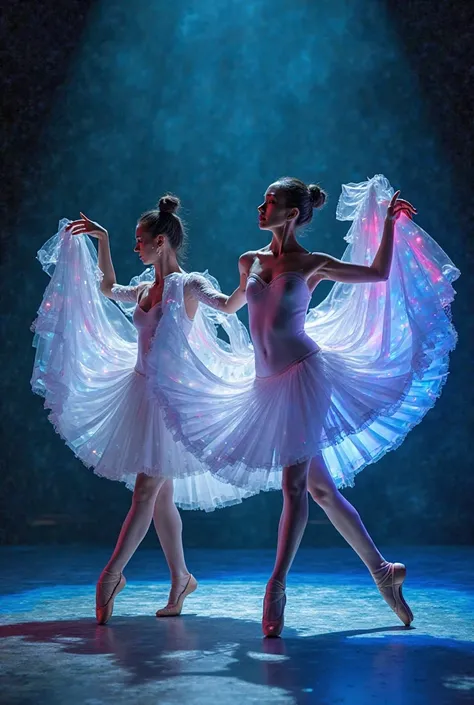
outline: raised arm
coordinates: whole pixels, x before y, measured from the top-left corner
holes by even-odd
[[[416,213],[416,209],[407,201],[398,198],[401,191],[397,191],[392,198],[387,209],[382,238],[377,252],[371,266],[348,263],[324,254],[314,254],[316,258],[314,272],[315,278],[347,283],[358,283],[386,281],[390,273],[393,251],[394,233],[395,223],[402,212],[410,218]]]
[[[116,277],[112,261],[108,234],[107,230],[81,213],[81,219],[70,223],[67,227],[73,235],[87,234],[98,239],[98,264],[99,268],[103,274],[103,278],[100,284],[100,288],[106,297],[123,300],[132,300],[132,292],[118,291],[121,290],[136,289],[138,287],[123,287],[116,284]],[[113,290],[114,288],[119,296],[114,295]],[[136,301],[136,293],[134,299]]]
[[[239,258],[239,270],[240,280],[239,287],[229,296],[225,295],[214,288],[204,276],[197,274],[190,275],[185,286],[185,299],[194,301],[194,307],[191,302],[186,304],[187,314],[192,318],[197,307],[197,302],[201,302],[215,309],[227,314],[233,314],[246,304],[246,286],[249,270],[253,260],[253,253],[246,253]]]

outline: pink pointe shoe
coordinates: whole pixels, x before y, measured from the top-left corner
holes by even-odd
[[[194,576],[190,574],[184,588],[179,594],[176,602],[170,603],[169,601],[165,608],[159,609],[156,613],[156,617],[170,617],[179,616],[181,613],[184,601],[186,597],[197,589],[198,584]]]
[[[98,624],[104,625],[111,617],[113,612],[114,600],[117,595],[126,586],[126,581],[122,573],[113,573],[104,570],[99,579],[96,588],[96,617]]]
[[[414,618],[413,614],[402,593],[402,585],[406,576],[406,567],[400,563],[392,563],[386,562],[383,566],[372,574],[372,576],[383,598],[407,628],[410,625]]]
[[[263,604],[262,630],[265,637],[279,637],[283,629],[284,623],[284,612],[286,601],[285,587],[279,580],[273,580],[268,583]],[[279,610],[275,608],[279,605]],[[277,615],[275,618],[275,612]]]

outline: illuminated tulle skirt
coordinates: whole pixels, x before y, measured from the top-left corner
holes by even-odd
[[[437,400],[447,376],[449,354],[457,342],[449,308],[455,294],[451,284],[460,273],[436,242],[411,220],[404,216],[397,220],[393,264],[388,281],[355,285],[335,284],[326,300],[307,313],[305,331],[321,348],[274,377],[256,378],[251,346],[234,335],[216,367],[214,353],[205,346],[193,347],[180,331],[183,302],[179,295],[161,325],[160,343],[149,352],[150,387],[164,409],[166,421],[175,438],[208,467],[215,477],[251,491],[281,487],[282,468],[321,455],[338,487],[353,484],[355,473],[397,447]],[[387,203],[394,193],[384,176],[377,176],[365,183],[344,185],[337,212],[338,219],[354,221],[346,238],[349,243],[342,260],[364,264],[372,262],[380,241]]]
[[[97,267],[96,250],[87,236],[72,236],[64,229],[68,221],[60,222],[60,232],[48,241],[38,253],[41,264],[51,278],[34,324],[36,355],[31,383],[33,391],[43,396],[50,420],[60,435],[78,458],[100,476],[123,482],[133,489],[138,472],[174,481],[174,502],[181,508],[211,510],[240,502],[252,493],[247,489],[234,487],[219,480],[181,444],[175,442],[165,424],[161,408],[149,394],[147,378],[135,370],[138,346],[136,329],[120,308],[101,294],[99,287],[101,275]],[[166,313],[166,301],[173,299],[173,291],[185,274],[176,274],[166,279],[163,308]],[[196,332],[205,338],[199,316],[196,322]],[[141,279],[153,278],[153,271],[147,270]],[[134,310],[135,304],[123,305],[123,310]]]

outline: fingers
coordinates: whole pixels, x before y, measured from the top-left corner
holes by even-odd
[[[414,213],[416,213],[417,209],[409,202],[403,199],[398,199],[396,202],[394,207],[402,206],[410,210]]]
[[[74,235],[78,235],[86,233],[94,237],[99,237],[100,233],[100,226],[96,223],[88,218],[84,213],[80,212],[81,218],[80,220],[76,220],[71,222],[66,226],[66,230],[71,232]]]
[[[411,219],[417,214],[417,209],[408,201],[404,199],[399,199],[400,191],[401,190],[397,190],[392,197],[389,204],[388,208],[388,212],[394,220],[398,220],[398,219],[402,214],[406,216]]]
[[[405,206],[395,206],[393,209],[393,214],[402,213],[404,213],[408,215],[413,216],[417,214],[417,210],[411,209]]]
[[[410,219],[413,219],[414,214],[411,209],[405,208],[399,208],[393,210],[392,219],[397,220],[402,214]]]
[[[75,225],[80,224],[84,224],[84,222],[86,222],[92,224],[93,222],[86,216],[81,211],[80,213],[81,219],[75,220],[70,222],[66,227],[66,229],[69,229]]]
[[[80,224],[84,225],[84,221],[82,220],[74,220],[76,221],[72,221],[66,226],[66,230],[70,230],[71,229],[75,226],[82,225]]]
[[[397,190],[392,197],[390,201],[389,207],[393,208],[399,205],[400,204],[402,204],[411,210],[415,213],[417,212],[416,208],[408,201],[404,199],[400,199],[399,196],[401,192],[400,190]]]
[[[76,235],[86,233],[88,232],[86,228],[80,225],[79,225],[72,227],[70,230],[71,234]]]
[[[389,207],[393,207],[395,204],[400,194],[400,190],[397,190],[392,197],[390,201]]]
[[[417,210],[413,208],[408,205],[400,204],[397,203],[394,207],[393,209],[393,213],[402,212],[412,215],[412,216],[417,214]]]
[[[88,224],[83,221],[78,221],[70,227],[71,234],[78,234],[85,233],[92,234],[97,231],[95,228],[91,228]]]

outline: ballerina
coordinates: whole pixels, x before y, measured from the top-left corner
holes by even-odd
[[[34,325],[36,353],[32,382],[33,391],[44,396],[50,419],[58,432],[77,456],[98,475],[123,482],[133,491],[131,507],[124,522],[115,548],[97,583],[96,596],[96,617],[101,625],[111,618],[115,598],[125,586],[124,569],[153,522],[170,570],[171,588],[167,606],[156,613],[158,617],[180,615],[185,598],[197,588],[197,582],[186,566],[182,542],[182,522],[177,508],[211,510],[239,502],[251,493],[218,480],[180,444],[173,441],[156,402],[148,397],[146,379],[147,355],[153,338],[159,339],[159,321],[173,297],[173,291],[187,275],[180,268],[178,258],[186,237],[184,226],[177,214],[179,199],[168,194],[160,199],[158,208],[144,213],[137,223],[135,249],[144,265],[152,265],[128,286],[117,285],[106,229],[83,215],[76,221],[61,220],[59,233],[48,241],[37,254],[44,269],[52,276]],[[182,322],[184,334],[204,345],[209,335],[215,335],[212,322],[207,324],[195,298],[189,297],[186,315]],[[87,235],[98,239],[98,265],[96,251]],[[124,312],[133,314],[133,325],[126,317]],[[238,330],[240,324],[235,320],[230,324]],[[118,302],[123,311],[108,299]]]
[[[259,227],[272,233],[270,245],[244,254],[239,258],[240,285],[229,298],[212,287],[209,282],[196,274],[186,287],[200,301],[224,313],[233,313],[247,302],[254,355],[252,370],[246,350],[234,352],[234,374],[214,374],[178,331],[183,308],[181,299],[163,320],[160,345],[151,351],[149,371],[152,389],[165,410],[166,423],[177,438],[220,479],[251,491],[282,488],[284,501],[279,528],[276,561],[265,594],[262,625],[265,636],[277,636],[283,631],[286,579],[309,517],[307,491],[323,509],[332,523],[366,565],[384,599],[407,627],[414,618],[401,590],[407,571],[403,564],[386,561],[367,532],[357,511],[339,491],[341,487],[353,485],[356,472],[398,446],[434,403],[447,376],[449,353],[457,341],[448,310],[454,294],[451,282],[460,274],[441,248],[411,220],[416,208],[396,194],[382,175],[363,183],[344,185],[336,216],[341,220],[354,220],[346,239],[350,243],[341,260],[325,254],[308,252],[297,240],[298,229],[311,221],[314,209],[323,206],[327,196],[318,186],[285,177],[270,185],[259,208]],[[312,293],[323,279],[337,282],[324,302],[307,312]],[[172,372],[177,359],[181,359],[179,377]]]

